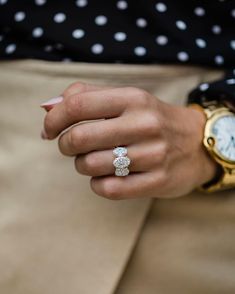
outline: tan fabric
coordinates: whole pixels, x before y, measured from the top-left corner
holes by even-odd
[[[191,195],[183,198],[171,200],[156,200],[141,232],[139,240],[121,280],[118,289],[114,294],[141,294],[145,293],[152,294],[196,294],[200,293],[211,294],[235,294],[235,191],[225,192],[214,195],[203,195],[195,192]]]
[[[138,86],[147,90],[164,100],[174,103],[183,103],[189,90],[200,81],[216,79],[223,72],[195,67],[179,66],[102,64],[88,63],[64,64],[29,60],[29,61],[0,62],[0,94],[1,98],[0,117],[0,264],[0,293],[9,294],[61,294],[67,293],[71,294],[152,293],[235,293],[235,284],[233,280],[235,249],[234,225],[235,219],[234,192],[229,192],[210,197],[197,193],[184,198],[170,201],[146,199],[114,202],[100,197],[93,193],[89,186],[89,177],[80,175],[75,172],[72,159],[65,158],[57,151],[57,142],[46,142],[39,139],[44,113],[39,107],[40,103],[52,97],[59,95],[63,89],[76,80],[99,84],[126,85]],[[220,285],[216,287],[217,280]]]

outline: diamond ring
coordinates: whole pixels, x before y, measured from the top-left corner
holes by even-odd
[[[129,166],[131,162],[130,158],[126,156],[127,154],[127,148],[123,147],[117,147],[113,149],[113,154],[117,157],[113,160],[113,164],[116,169],[115,170],[115,175],[118,176],[126,176],[130,173],[129,172],[128,166]]]

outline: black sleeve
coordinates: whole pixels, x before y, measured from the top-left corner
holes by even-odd
[[[210,82],[205,82],[200,84],[195,88],[191,90],[188,94],[188,98],[186,102],[187,104],[192,103],[198,103],[200,104],[206,101],[216,100],[217,101],[222,102],[226,100],[227,101],[234,106],[235,104],[235,69],[232,69],[225,71],[224,76],[218,80],[217,80]]]

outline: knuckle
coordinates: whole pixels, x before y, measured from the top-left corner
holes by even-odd
[[[68,97],[78,92],[85,91],[87,87],[87,84],[80,82],[75,82],[71,84],[64,90],[63,95],[63,96],[67,98]]]
[[[77,146],[79,146],[80,153],[81,151],[82,153],[84,149],[89,149],[90,141],[89,133],[87,132],[78,131],[77,140]]]
[[[68,143],[71,149],[72,150],[76,153],[80,153],[82,154],[89,144],[89,139],[88,132],[85,132],[80,129],[78,125],[77,127],[73,127],[69,132],[68,141]]]
[[[83,101],[81,95],[77,94],[69,97],[65,101],[65,107],[67,114],[69,117],[73,117],[77,116],[79,110],[80,113],[83,106]]]
[[[155,181],[156,188],[163,190],[166,185],[168,180],[167,173],[165,169],[161,169],[156,176]]]
[[[88,154],[84,156],[83,163],[83,167],[86,172],[91,173],[93,174],[96,169],[97,171],[99,164],[99,163],[97,159],[97,157],[92,154]]]
[[[148,92],[143,89],[135,87],[131,87],[125,87],[124,90],[125,94],[130,97],[133,98],[129,100],[130,103],[134,103],[135,106],[138,105],[144,106],[149,103],[149,98],[148,100],[149,95]]]
[[[140,126],[140,131],[144,134],[151,136],[156,136],[161,130],[161,125],[160,121],[157,116],[149,112],[143,114]]]
[[[116,185],[111,181],[104,181],[103,186],[102,193],[104,197],[109,199],[112,200],[119,200],[121,199],[120,190],[121,189],[118,189],[117,185]]]
[[[147,126],[146,125],[147,131],[151,134],[155,134],[159,131],[160,127],[160,122],[158,118],[157,119],[157,115],[149,114],[147,120],[146,118],[146,122]]]
[[[75,151],[81,146],[81,141],[83,140],[79,133],[80,132],[76,129],[78,128],[72,128],[69,132],[68,141],[70,148]]]
[[[167,158],[169,153],[169,147],[167,142],[162,142],[159,147],[157,154],[159,155],[157,155],[161,160],[161,162],[165,163],[167,162]]]
[[[142,106],[148,104],[149,100],[149,96],[148,92],[143,89],[135,87],[127,87],[127,93],[128,91],[133,98],[134,96],[134,100],[132,99],[135,104],[138,103],[136,104],[141,104]]]
[[[157,112],[152,112],[154,113],[151,113],[149,117],[150,123],[152,127],[152,128],[156,133],[161,134],[162,134],[163,131],[165,127],[164,120],[161,113]]]

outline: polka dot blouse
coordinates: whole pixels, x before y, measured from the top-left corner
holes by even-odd
[[[186,64],[206,66],[225,69],[224,78],[218,81],[203,83],[199,85],[189,93],[188,101],[198,101],[202,99],[222,99],[227,98],[235,102],[235,0],[218,0],[210,1],[192,0],[188,1],[182,0],[166,0],[162,1],[150,0],[59,0],[55,1],[49,0],[0,0],[0,59],[4,60],[30,58],[47,60],[51,61],[74,62],[121,63],[138,64]]]

